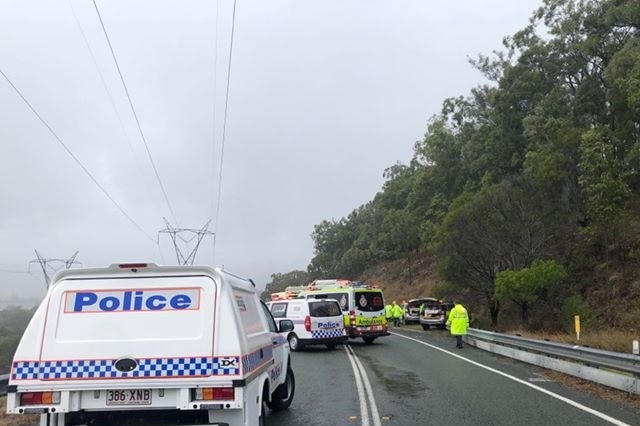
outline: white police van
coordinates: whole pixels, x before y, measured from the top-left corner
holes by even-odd
[[[252,425],[265,424],[265,405],[274,410],[287,409],[292,402],[295,384],[286,334],[294,329],[291,321],[281,319],[278,326],[264,304],[259,300],[252,282],[222,271],[206,267],[160,267],[153,264],[123,264],[105,268],[62,271],[55,276],[44,300],[35,313],[20,342],[12,363],[7,399],[7,413],[41,413],[41,426],[95,424],[120,425],[132,417],[143,419],[145,425],[174,423],[185,424]]]
[[[291,299],[267,302],[273,316],[277,319],[281,318],[291,320],[294,325],[294,330],[288,333],[287,337],[291,350],[297,351],[308,345],[325,345],[330,349],[335,349],[336,345],[349,339],[346,333],[342,311],[338,302],[332,299]]]

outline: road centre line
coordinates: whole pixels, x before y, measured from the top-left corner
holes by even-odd
[[[381,422],[371,385],[365,370],[353,349],[347,344],[344,347],[352,367],[356,381],[362,421],[362,426],[370,426],[367,402],[370,407],[374,426],[381,426]]]
[[[567,398],[538,386],[501,371],[477,362],[447,350],[411,337],[406,336],[393,332],[390,334],[400,337],[419,343],[462,360],[476,366],[497,374],[529,387],[533,389],[548,395],[574,407],[600,418],[608,422],[617,426],[631,426],[631,425],[619,420]]]
[[[360,407],[360,411],[362,423],[362,426],[369,426],[369,418],[367,405],[366,400],[363,396],[365,394],[363,386],[361,377],[359,373],[352,354],[349,350],[348,345],[344,345],[347,354],[353,370],[356,382],[358,396]]]
[[[356,354],[354,350],[349,345],[349,350],[353,353],[354,359],[358,367],[363,378],[365,389],[368,393],[369,403],[373,420],[374,426],[381,426],[381,422],[380,417],[372,388],[365,369]]]

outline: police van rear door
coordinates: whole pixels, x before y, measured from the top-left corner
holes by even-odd
[[[309,300],[310,327],[313,339],[318,339],[337,338],[345,336],[344,320],[341,309],[337,301],[330,299],[322,300]]]
[[[212,277],[204,275],[184,276],[143,276],[137,277],[100,277],[90,278],[67,276],[55,284],[51,291],[40,355],[36,369],[39,380],[53,383],[61,381],[91,385],[103,380],[109,383],[125,381],[133,385],[144,379],[145,384],[162,383],[167,378],[175,379],[204,377],[212,374],[216,284]]]

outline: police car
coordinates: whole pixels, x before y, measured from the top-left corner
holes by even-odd
[[[12,362],[7,399],[7,412],[14,414],[40,413],[42,425],[123,424],[125,419],[137,416],[148,425],[157,420],[163,423],[256,425],[263,424],[266,406],[277,411],[288,408],[294,396],[295,383],[286,335],[294,329],[291,320],[281,320],[277,324],[249,281],[220,270],[203,267],[161,267],[151,264],[124,264],[98,269],[70,270],[58,273],[24,333]]]
[[[287,334],[290,350],[297,351],[308,345],[325,345],[330,349],[334,349],[337,345],[349,339],[346,332],[341,308],[337,301],[330,299],[309,300],[303,299],[284,300],[267,302],[275,319],[285,318],[292,320],[295,329]]]

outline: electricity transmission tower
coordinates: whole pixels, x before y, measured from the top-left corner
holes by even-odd
[[[213,235],[215,239],[215,233],[208,230],[211,219],[200,229],[176,228],[171,227],[166,218],[163,218],[166,224],[166,228],[162,230],[158,231],[158,241],[159,239],[160,233],[167,233],[171,236],[179,265],[192,265],[194,261],[201,242],[205,235]],[[186,248],[191,244],[195,245],[186,257],[180,247],[180,244]]]
[[[65,259],[53,258],[44,258],[39,254],[37,250],[34,250],[36,254],[37,258],[29,262],[29,271],[30,273],[31,263],[39,263],[42,269],[44,276],[46,288],[50,286],[51,278],[48,271],[52,271],[53,273],[57,272],[63,268],[68,269],[75,264],[82,264],[76,261],[75,259],[79,251],[77,251],[69,258]]]

